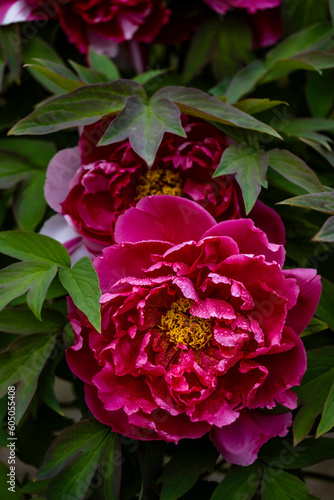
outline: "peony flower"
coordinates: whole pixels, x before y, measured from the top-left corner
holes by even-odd
[[[145,42],[151,42],[160,31],[162,26],[168,22],[170,12],[164,5],[163,0],[10,0],[6,0],[0,7],[0,24],[8,24],[22,21],[33,20],[58,19],[70,42],[75,44],[81,52],[86,53],[90,44],[98,51],[105,51],[114,56],[117,50],[115,44],[128,40],[135,40]]]
[[[152,169],[148,169],[146,162],[136,154],[127,140],[113,145],[101,147],[96,146],[110,122],[109,119],[84,128],[77,148],[63,150],[56,154],[48,168],[45,189],[45,196],[48,203],[59,215],[52,217],[43,227],[42,232],[66,244],[69,248],[78,243],[78,237],[82,237],[85,245],[95,255],[105,247],[114,243],[114,227],[119,216],[128,208],[147,195],[164,194],[183,196],[196,202],[208,210],[217,221],[237,218],[244,214],[239,190],[232,178],[228,176],[212,179],[212,174],[218,165],[224,150],[229,142],[227,136],[211,125],[203,121],[189,118],[183,114],[182,121],[187,135],[186,139],[170,134],[165,134]],[[270,238],[272,242],[284,243],[284,229],[279,217],[273,210],[259,202],[249,216],[266,230],[270,226]]]
[[[266,234],[254,225],[253,220],[241,218],[218,223],[207,211],[193,201],[178,197],[161,195],[144,198],[117,219],[114,232],[115,244],[103,250],[103,256],[95,259],[94,265],[99,277],[101,290],[102,335],[96,331],[83,313],[71,306],[69,318],[75,333],[75,344],[66,353],[70,369],[85,382],[86,403],[97,419],[123,435],[140,440],[163,440],[176,443],[183,438],[198,438],[207,433],[225,459],[235,464],[248,465],[254,461],[261,446],[273,436],[286,436],[292,420],[290,409],[296,408],[296,394],[290,389],[299,384],[306,368],[305,350],[299,336],[312,317],[320,296],[320,278],[313,269],[283,270],[284,246],[269,243]],[[279,403],[289,410],[281,415],[269,411]]]
[[[277,42],[282,37],[282,25],[280,11],[281,0],[204,0],[213,10],[219,14],[223,15],[232,9],[242,9],[247,10],[249,22],[252,30],[253,40],[253,48],[255,49],[268,46]]]

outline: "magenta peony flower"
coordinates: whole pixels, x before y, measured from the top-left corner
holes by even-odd
[[[160,31],[163,25],[167,23],[171,12],[165,7],[165,3],[161,0],[9,0],[2,3],[0,7],[0,24],[9,24],[15,22],[31,20],[58,19],[70,42],[75,43],[79,50],[83,53],[87,52],[88,46],[92,45],[95,49],[105,51],[111,54],[116,50],[111,42],[119,43],[128,40],[135,40],[145,42],[151,42]]]
[[[75,345],[67,350],[67,360],[71,370],[84,381],[87,404],[96,418],[121,434],[140,440],[163,440],[176,443],[182,438],[198,438],[209,432],[213,442],[227,461],[246,466],[254,461],[261,446],[271,437],[286,435],[292,419],[291,413],[275,414],[262,410],[272,409],[279,403],[289,409],[296,408],[296,396],[291,388],[299,384],[306,368],[305,350],[299,336],[310,320],[319,300],[321,285],[315,269],[282,270],[284,259],[284,246],[269,243],[266,234],[255,226],[249,218],[217,222],[209,213],[193,201],[178,197],[161,195],[144,198],[117,219],[114,236],[117,244],[104,249],[103,257],[95,259],[94,264],[99,276],[101,289],[102,334],[98,333],[83,314],[72,306],[69,317],[75,333]]]
[[[277,42],[282,37],[282,24],[280,10],[281,0],[204,0],[211,8],[219,14],[225,15],[230,9],[245,9],[249,14],[249,20],[253,36],[253,48],[255,49],[268,46]]]

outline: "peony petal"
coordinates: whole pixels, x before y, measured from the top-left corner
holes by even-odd
[[[277,436],[283,437],[287,434],[292,422],[292,417],[291,413],[279,414],[269,414],[259,411],[243,410],[237,420],[231,424],[220,428],[214,427],[209,434],[212,441],[225,460],[231,463],[244,466],[248,466],[256,460],[258,452],[263,444],[264,444],[271,438]]]
[[[114,245],[103,250],[103,257],[94,259],[94,266],[99,276],[102,293],[107,293],[115,282],[123,278],[131,276],[132,277],[144,278],[147,275],[142,270],[148,268],[152,265],[151,254],[163,254],[171,245],[165,242],[150,241],[146,241],[135,244],[130,243],[121,245]]]
[[[299,286],[300,290],[296,305],[288,312],[286,324],[292,328],[297,334],[301,334],[311,320],[316,309],[320,298],[322,285],[321,284],[321,278],[315,269],[298,269],[284,270],[283,273],[286,278],[295,278]]]
[[[51,237],[64,245],[70,254],[72,264],[74,264],[83,257],[88,257],[92,258],[93,256],[86,247],[83,240],[68,224],[65,217],[59,214],[56,214],[46,221],[40,230],[40,234]]]
[[[254,255],[264,255],[267,262],[277,262],[282,268],[285,257],[284,246],[271,243],[268,242],[267,235],[260,229],[255,226],[253,220],[245,218],[245,219],[228,220],[219,223],[209,229],[202,237],[213,236],[227,236],[233,239],[239,247],[240,253]]]
[[[180,197],[165,195],[157,195],[144,198],[139,201],[136,206],[129,209],[117,219],[114,235],[116,242],[120,243],[125,242],[137,242],[145,240],[157,240],[170,242],[176,244],[191,240],[198,241],[209,228],[216,225],[215,219],[204,209],[194,202]]]
[[[81,165],[81,161],[78,147],[74,148],[70,148],[59,151],[52,159],[48,167],[44,192],[45,194],[45,198],[50,207],[54,209],[57,212],[61,212],[61,204],[66,198],[70,190],[70,181],[74,178],[77,171]]]
[[[257,201],[248,216],[254,222],[255,226],[261,229],[267,236],[269,242],[281,245],[285,245],[286,240],[285,235],[285,230],[283,222],[281,218],[276,211],[272,208],[257,200]]]
[[[5,0],[0,7],[0,25],[5,25],[18,22],[27,21],[35,19],[35,17],[33,14],[33,10],[36,9],[36,5],[27,5],[27,2],[24,0]]]

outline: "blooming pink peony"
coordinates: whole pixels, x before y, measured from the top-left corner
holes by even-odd
[[[95,254],[114,242],[114,228],[118,217],[128,208],[147,195],[164,194],[182,196],[195,201],[207,209],[217,221],[237,218],[244,214],[236,184],[229,176],[212,179],[212,175],[217,166],[228,143],[228,138],[213,126],[200,120],[190,119],[184,115],[182,121],[187,135],[187,139],[166,133],[158,151],[153,167],[150,171],[145,163],[131,148],[129,141],[125,141],[104,147],[96,147],[110,121],[106,120],[85,128],[81,136],[78,148],[64,150],[55,155],[48,168],[45,195],[48,204],[60,214],[50,219],[43,228],[42,232],[66,244],[69,250],[80,243],[78,236],[82,237],[84,242],[90,251]],[[271,242],[284,243],[284,229],[281,221],[273,210],[258,202],[250,216],[259,225],[269,232]]]
[[[280,11],[281,0],[204,0],[213,10],[220,14],[224,15],[231,9],[245,9],[249,14],[249,20],[253,36],[253,47],[254,49],[271,45],[277,42],[282,37],[282,25]]]
[[[209,213],[193,201],[178,197],[161,195],[144,198],[117,219],[114,236],[116,244],[104,249],[103,257],[95,259],[94,264],[99,276],[101,289],[102,334],[98,333],[83,314],[72,306],[69,318],[75,332],[75,345],[67,350],[67,360],[71,370],[85,382],[86,402],[96,418],[121,434],[138,439],[178,442],[180,438],[199,438],[209,431],[211,439],[227,461],[246,466],[254,461],[261,446],[272,436],[285,436],[291,423],[291,413],[275,414],[262,410],[272,409],[279,403],[289,409],[296,408],[296,396],[291,388],[299,384],[306,368],[305,350],[299,336],[310,320],[318,303],[321,285],[315,269],[282,270],[284,259],[284,246],[269,243],[266,234],[255,226],[249,218],[217,222]]]
[[[90,44],[97,50],[102,50],[110,53],[114,52],[112,41],[118,43],[132,39],[144,42],[151,42],[160,31],[162,26],[169,21],[170,12],[162,0],[5,0],[0,7],[0,24],[8,24],[28,20],[59,19],[61,25],[68,37],[70,42],[75,43],[81,52],[85,53]]]

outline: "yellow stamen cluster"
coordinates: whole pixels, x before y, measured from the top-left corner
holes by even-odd
[[[145,175],[140,176],[136,190],[136,201],[150,195],[159,195],[163,194],[168,195],[179,196],[183,196],[182,181],[180,174],[171,170],[157,169],[152,170],[148,170]]]
[[[212,327],[211,320],[197,317],[190,314],[189,313],[192,301],[184,298],[181,298],[173,303],[170,310],[161,318],[161,324],[160,328],[164,330],[166,335],[170,342],[177,344],[183,344],[197,350],[203,348],[210,340],[212,336]]]

